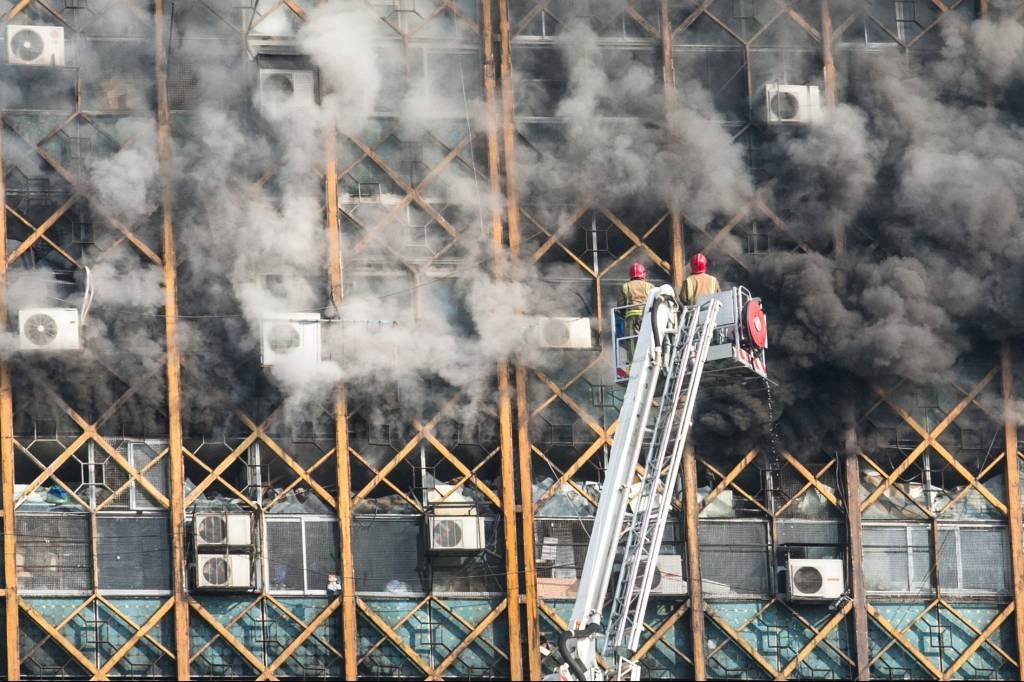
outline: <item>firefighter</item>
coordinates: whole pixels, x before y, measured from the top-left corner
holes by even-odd
[[[638,336],[642,323],[644,307],[653,285],[646,280],[646,270],[644,265],[635,261],[630,268],[629,274],[630,280],[623,284],[619,298],[619,306],[630,306],[624,313],[626,328],[626,336]]]
[[[703,253],[697,252],[691,259],[691,270],[692,274],[685,279],[682,292],[683,300],[686,305],[694,305],[699,297],[720,292],[720,286],[717,278],[706,273],[707,265],[707,259]]]

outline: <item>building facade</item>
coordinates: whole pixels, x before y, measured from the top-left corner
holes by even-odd
[[[741,282],[776,254],[841,258],[872,253],[873,236],[833,216],[808,237],[814,202],[791,202],[776,122],[868,96],[847,85],[861,58],[941,59],[949,22],[1016,21],[1024,5],[991,2],[776,0],[386,0],[348,6],[343,34],[308,0],[0,0],[6,43],[0,145],[3,197],[0,317],[8,322],[0,378],[4,650],[7,678],[538,678],[549,666],[540,649],[565,627],[619,405],[608,361],[611,309],[633,260],[647,263],[652,278],[680,286],[688,254],[702,249],[725,279]],[[1021,352],[1013,341],[981,330],[938,383],[895,371],[867,380],[843,414],[822,398],[814,447],[795,429],[697,437],[687,456],[638,659],[651,679],[1019,679],[1024,630],[1018,434]],[[444,348],[414,335],[393,347],[383,334],[382,375],[422,354],[445,366],[413,386],[354,375],[299,401],[285,374],[271,373],[252,291],[347,324],[424,330],[446,301],[473,301],[469,272],[509,281],[533,267],[556,300],[543,315],[591,319],[595,334],[586,348],[484,352],[486,378],[448,370]],[[686,98],[708,100],[716,130],[750,178],[751,187],[699,211],[669,191],[636,191],[619,171],[623,141],[666,129]],[[841,559],[846,591],[836,600],[799,602],[785,596],[790,558]],[[435,531],[448,515],[470,520],[456,527],[464,552],[443,552]],[[35,332],[60,336],[78,350],[19,352]],[[476,339],[497,332],[456,308],[450,327]],[[31,309],[73,310],[81,329],[31,320]],[[344,318],[349,300],[387,302],[378,314]],[[575,107],[589,105],[605,111],[597,130],[580,123]],[[703,156],[688,157],[711,173],[717,164],[711,137]],[[356,358],[374,343],[373,330],[356,336]],[[274,108],[279,93],[309,102]],[[334,77],[370,99],[328,86]],[[303,29],[313,16],[327,29]]]

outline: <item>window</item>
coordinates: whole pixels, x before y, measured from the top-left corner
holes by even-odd
[[[339,575],[338,548],[336,520],[329,517],[276,517],[266,519],[265,542],[268,580],[270,590],[276,593],[311,594],[325,594],[330,577]]]
[[[354,517],[352,526],[354,562],[356,577],[356,588],[358,592],[384,592],[392,594],[426,593],[424,578],[426,550],[422,531],[423,521],[420,515],[383,517],[369,516]]]
[[[706,581],[710,584],[704,588],[708,593],[765,594],[770,592],[767,525],[762,520],[741,522],[700,520],[698,530],[699,552],[702,583]]]
[[[864,528],[864,571],[867,590],[877,592],[932,592],[937,581],[940,590],[967,593],[1005,594],[1010,590],[1008,567],[1009,550],[1007,529],[1000,526],[940,526],[938,534],[938,546],[933,548],[932,531],[928,525],[866,524]],[[985,561],[975,561],[975,557],[986,557]]]
[[[34,592],[48,595],[74,593],[92,590],[89,516],[84,514],[19,514],[16,519],[17,542],[16,547],[17,580],[19,590],[28,593]]]
[[[168,517],[163,514],[142,516],[98,516],[97,521],[96,553],[99,577],[99,588],[108,591],[156,591],[167,592],[170,588],[170,577],[169,568],[171,564],[170,545],[171,531]]]
[[[897,36],[899,40],[904,42],[913,36],[915,32],[913,28],[917,23],[916,18],[916,6],[914,0],[895,0],[895,15],[897,31]]]

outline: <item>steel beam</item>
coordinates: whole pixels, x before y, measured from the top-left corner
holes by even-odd
[[[183,484],[184,468],[182,444],[180,356],[176,336],[177,311],[176,292],[176,254],[172,219],[173,193],[170,120],[167,86],[167,52],[163,0],[154,0],[154,36],[157,121],[162,217],[162,263],[163,267],[167,389],[169,496],[169,512],[171,532],[171,564],[176,672],[178,680],[188,680],[190,647],[189,628],[189,615],[186,590],[184,538],[184,507]]]
[[[334,402],[336,473],[337,482],[336,513],[339,530],[342,642],[345,679],[356,680],[358,669],[356,590],[351,528],[351,487],[350,464],[348,453],[347,396],[344,385],[336,387]],[[327,232],[328,266],[331,301],[336,313],[340,317],[343,292],[343,267],[337,193],[336,131],[332,128],[328,131],[325,143],[326,168],[325,177],[325,194],[327,206]]]
[[[1004,411],[1004,428],[1008,522],[1011,548],[1010,557],[1013,585],[1015,612],[1015,631],[1017,646],[1019,667],[1024,675],[1024,663],[1019,659],[1024,653],[1024,567],[1024,539],[1022,539],[1022,517],[1018,447],[1018,419],[1013,408],[1015,399],[1014,394],[1013,357],[1011,341],[1007,339],[1003,341],[1001,352],[1002,392]]]
[[[516,409],[516,466],[519,478],[519,505],[512,507],[519,512],[519,527],[522,542],[523,598],[525,605],[525,641],[526,679],[541,679],[539,621],[540,615],[535,561],[532,474],[532,450],[529,434],[530,415],[527,398],[527,371],[518,361],[514,366]],[[514,263],[521,257],[520,212],[518,202],[517,165],[515,155],[515,143],[514,96],[512,88],[513,77],[511,61],[511,33],[507,0],[495,0],[498,10],[498,66],[500,78],[501,132],[505,184],[504,189],[508,247]],[[491,32],[492,16],[486,28]],[[510,602],[509,612],[518,606]]]
[[[673,103],[676,93],[675,89],[674,66],[672,55],[672,35],[668,7],[668,0],[661,0],[659,4],[663,69],[663,78],[666,101],[670,107]],[[671,269],[672,285],[677,294],[681,294],[684,280],[685,255],[684,251],[682,229],[682,219],[677,207],[670,207],[671,245]]]
[[[690,620],[693,648],[692,656],[694,676],[695,680],[706,680],[705,645],[706,644],[704,616],[705,612],[700,573],[698,534],[698,517],[699,509],[696,496],[697,478],[696,458],[692,446],[686,446],[684,450],[682,478],[684,502],[684,531],[686,539],[686,552],[690,614]]]
[[[502,360],[497,365],[499,436],[501,471],[501,506],[505,551],[506,584],[508,605],[507,616],[510,676],[514,681],[523,678],[519,573],[518,535],[516,526],[515,483],[515,470],[512,428],[512,402],[508,361]],[[497,200],[501,193],[499,118],[494,42],[494,4],[503,0],[484,0],[481,4],[481,30],[484,79],[489,192],[488,199],[490,214],[494,277],[499,280],[505,276],[503,247],[504,233],[501,208]]]
[[[2,500],[3,522],[3,562],[5,597],[5,647],[7,680],[20,680],[19,627],[19,602],[17,594],[17,577],[14,494],[14,443],[13,400],[9,368],[9,362],[0,359],[0,496]],[[0,113],[0,328],[6,328],[8,320],[6,297],[6,287],[8,263],[7,255],[6,194],[3,163],[3,117]]]
[[[856,679],[861,680],[870,680],[870,671],[869,638],[863,564],[863,545],[860,502],[860,482],[858,449],[856,428],[850,418],[843,434],[843,446],[845,501],[848,528],[849,580],[850,590],[853,601],[853,630],[854,658],[856,665]]]

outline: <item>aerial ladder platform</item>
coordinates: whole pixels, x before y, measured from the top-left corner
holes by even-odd
[[[694,306],[681,305],[670,285],[653,288],[644,306],[638,335],[615,335],[613,357],[618,383],[627,383],[617,426],[570,623],[558,644],[564,661],[556,678],[582,680],[639,680],[641,670],[632,657],[639,645],[663,536],[698,393],[704,378],[730,382],[767,379],[764,356],[767,345],[766,319],[759,302],[742,286],[699,299]],[[613,576],[616,580],[609,605],[607,599]],[[639,482],[636,478],[637,465],[643,466]]]

